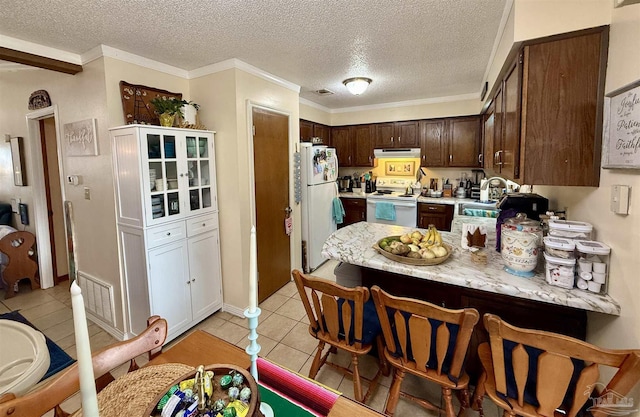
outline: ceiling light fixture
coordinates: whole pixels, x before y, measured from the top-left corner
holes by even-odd
[[[355,77],[347,79],[342,82],[353,95],[359,95],[365,92],[369,85],[373,81],[369,78],[363,77]]]

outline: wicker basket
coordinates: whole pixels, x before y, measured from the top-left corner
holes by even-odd
[[[257,383],[253,377],[246,370],[231,364],[213,364],[205,367],[205,370],[214,372],[214,392],[212,398],[216,399],[227,398],[227,393],[220,388],[220,378],[232,371],[238,372],[243,375],[246,384],[251,390],[251,397],[249,403],[248,417],[264,417],[260,410],[260,396]],[[175,385],[184,380],[190,379],[195,376],[196,370],[192,370],[175,379],[172,383],[167,385],[163,392],[156,397],[151,403],[143,416],[159,416],[160,414],[156,407],[158,403],[171,386]]]
[[[381,239],[373,245],[373,249],[374,249],[382,255],[387,258],[394,261],[405,264],[417,266],[422,266],[437,265],[442,263],[446,261],[450,256],[453,250],[451,246],[444,243],[440,244],[447,250],[447,255],[441,257],[429,259],[423,259],[409,258],[405,256],[396,255],[386,251],[379,246],[380,242],[385,239],[394,239],[399,240],[399,236],[389,236]]]

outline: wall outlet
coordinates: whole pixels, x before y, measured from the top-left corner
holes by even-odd
[[[90,188],[88,187],[84,187],[84,197],[86,200],[90,200],[91,199],[91,195]]]

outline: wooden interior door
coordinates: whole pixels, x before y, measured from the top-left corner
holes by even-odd
[[[57,138],[54,117],[39,120],[41,145],[43,160],[43,167],[46,196],[50,243],[54,283],[56,284],[69,279],[68,257],[66,246],[64,215],[61,186],[59,179],[59,165],[57,150]]]
[[[253,108],[252,114],[253,118],[254,134],[253,140],[256,214],[257,255],[259,285],[258,286],[258,299],[260,303],[290,281],[291,277],[290,238],[285,232],[284,221],[288,215],[289,203],[289,116],[259,108]]]

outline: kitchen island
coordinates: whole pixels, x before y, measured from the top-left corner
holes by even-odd
[[[577,309],[616,315],[620,314],[620,305],[608,295],[603,295],[577,289],[566,289],[546,284],[542,265],[538,266],[538,271],[534,277],[528,278],[517,277],[506,272],[500,253],[496,252],[491,245],[496,239],[489,233],[488,240],[490,245],[486,250],[488,257],[487,265],[481,265],[471,262],[470,252],[461,248],[461,233],[450,232],[441,232],[443,241],[453,247],[453,251],[449,259],[440,265],[428,266],[415,266],[403,264],[387,259],[375,251],[372,247],[379,239],[387,236],[403,234],[415,229],[375,223],[359,222],[343,228],[331,235],[324,244],[322,253],[325,258],[331,259],[374,270],[392,273],[436,283],[445,284],[513,297],[518,299],[529,300]],[[479,218],[488,222],[492,220]]]
[[[361,222],[347,226],[330,235],[323,247],[322,253],[324,257],[359,267],[363,285],[367,287],[377,285],[394,295],[420,299],[449,308],[474,307],[482,314],[492,313],[517,326],[554,332],[585,340],[587,325],[587,311],[616,315],[620,315],[620,305],[608,295],[597,294],[577,289],[565,289],[547,284],[544,278],[543,267],[539,267],[535,276],[531,278],[518,277],[505,272],[500,254],[495,251],[495,218],[492,229],[490,219],[470,218],[468,221],[485,223],[488,232],[487,265],[471,262],[470,252],[461,248],[461,234],[458,227],[452,232],[441,232],[443,241],[452,246],[453,250],[449,258],[441,264],[430,266],[415,266],[398,263],[379,254],[371,247],[381,238],[394,235],[401,235],[414,229],[407,227]],[[479,376],[481,369],[477,356],[477,345],[489,339],[481,319],[476,326],[469,348],[467,371],[473,380]]]

